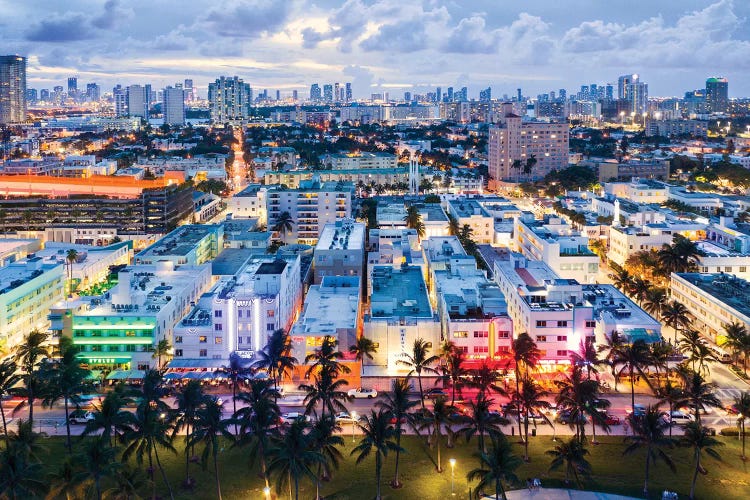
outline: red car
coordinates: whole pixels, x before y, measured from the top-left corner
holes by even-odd
[[[620,425],[621,421],[620,417],[613,415],[607,415],[605,421],[606,424],[611,426],[612,425]]]

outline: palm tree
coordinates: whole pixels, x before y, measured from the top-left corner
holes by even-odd
[[[355,360],[363,364],[365,358],[372,360],[374,359],[373,354],[377,353],[376,343],[362,335],[358,337],[355,343],[349,347],[349,352],[355,355]]]
[[[383,395],[383,400],[376,403],[379,408],[387,412],[395,422],[394,431],[396,438],[396,446],[395,469],[394,478],[390,485],[394,488],[400,488],[401,484],[398,476],[401,447],[401,438],[403,431],[403,424],[411,418],[410,411],[419,402],[409,400],[410,383],[408,377],[404,378],[396,378],[392,380],[392,388],[390,392]]]
[[[76,261],[78,257],[78,251],[75,249],[69,249],[66,254],[66,260],[68,264],[70,294],[73,290],[73,265]]]
[[[185,483],[185,487],[191,487],[193,483],[189,471],[189,467],[192,448],[189,438],[192,434],[191,429],[196,423],[198,416],[198,410],[205,404],[207,399],[199,380],[190,380],[175,396],[177,407],[177,416],[173,430],[173,438],[180,429],[185,428],[185,470],[186,474]]]
[[[71,338],[67,337],[59,337],[59,357],[48,371],[47,384],[47,389],[42,405],[48,408],[61,399],[64,401],[66,432],[66,446],[68,453],[72,453],[71,437],[69,417],[69,403],[78,404],[80,400],[80,396],[88,386],[89,370],[82,368]]]
[[[692,369],[696,371],[696,364],[699,373],[709,373],[707,361],[715,361],[716,357],[703,338],[700,332],[691,328],[683,330],[681,339],[679,340],[678,345],[683,351],[688,353],[688,360],[690,361]]]
[[[321,418],[326,417],[326,410],[328,410],[328,415],[332,415],[338,411],[345,411],[346,408],[342,401],[346,401],[350,398],[344,388],[349,384],[346,380],[339,378],[328,370],[323,370],[313,375],[313,384],[301,384],[299,388],[307,392],[304,401],[307,414],[315,413],[317,405],[320,404],[321,408]]]
[[[441,458],[441,446],[442,430],[445,428],[450,437],[452,431],[451,426],[453,422],[452,416],[455,412],[455,408],[447,404],[447,399],[441,396],[435,399],[432,410],[428,410],[422,413],[420,428],[432,429],[432,443],[436,448],[436,456],[437,458],[436,469],[438,473],[443,473]]]
[[[498,384],[503,379],[495,366],[490,364],[485,359],[479,367],[468,371],[470,378],[469,384],[478,390],[480,395],[487,397],[493,392],[503,396],[507,395],[507,391]]]
[[[25,455],[12,448],[5,448],[0,453],[0,497],[12,500],[31,498],[41,496],[47,491],[47,485],[43,478],[42,465]]]
[[[721,407],[721,402],[714,393],[716,386],[714,383],[707,383],[703,377],[697,372],[688,371],[681,374],[684,385],[684,395],[690,406],[694,412],[696,422],[700,424],[700,412],[708,407],[713,407],[717,408]]]
[[[491,441],[489,451],[479,451],[473,455],[479,459],[480,466],[467,472],[467,481],[479,480],[475,490],[480,491],[492,487],[495,493],[495,499],[507,500],[504,482],[514,483],[518,481],[515,470],[522,465],[522,460],[512,452],[512,446],[503,435],[498,433],[490,435]]]
[[[684,391],[679,386],[675,386],[670,380],[667,380],[664,385],[656,391],[656,395],[659,399],[659,403],[666,403],[669,408],[669,436],[672,437],[672,411],[676,408],[678,408],[688,403]]]
[[[650,352],[651,362],[656,372],[658,379],[659,375],[659,369],[663,368],[667,382],[669,379],[669,368],[668,363],[671,356],[673,355],[674,349],[668,342],[660,341],[650,345]]]
[[[524,442],[525,446],[524,459],[526,462],[530,461],[528,450],[529,438],[528,440],[529,414],[539,413],[548,424],[552,425],[548,418],[543,412],[550,407],[550,403],[543,399],[549,395],[548,391],[544,391],[530,376],[523,379],[520,392],[514,393],[512,399],[519,411],[519,420],[523,414],[524,420]]]
[[[663,310],[667,303],[667,296],[665,290],[661,288],[650,288],[646,294],[643,303],[643,307],[649,314],[655,318],[661,318]]]
[[[338,340],[332,336],[326,335],[323,339],[321,345],[312,352],[306,356],[304,362],[309,365],[306,375],[308,376],[315,371],[328,374],[335,378],[341,373],[349,374],[350,368],[340,362],[344,359],[344,355],[341,351],[337,350]]]
[[[324,463],[324,458],[321,452],[316,450],[311,447],[313,437],[310,432],[309,423],[304,419],[296,419],[288,428],[286,433],[273,438],[274,445],[268,452],[269,457],[268,472],[277,475],[276,489],[281,492],[284,482],[288,484],[291,498],[293,487],[295,500],[299,499],[299,481],[306,477],[317,483],[317,478],[311,467]]]
[[[299,361],[291,355],[291,344],[289,336],[283,329],[277,329],[270,336],[265,347],[259,351],[258,356],[257,366],[268,370],[269,375],[274,382],[274,388],[277,389],[284,375],[288,375]]]
[[[605,354],[602,363],[610,367],[611,373],[614,379],[615,387],[614,385],[615,392],[617,389],[617,385],[619,378],[617,372],[617,366],[616,361],[619,355],[620,350],[625,346],[625,338],[616,330],[609,335],[605,335],[605,342],[598,347],[599,352]]]
[[[256,461],[260,461],[261,474],[264,479],[266,487],[270,486],[267,468],[267,454],[272,439],[277,433],[277,425],[279,418],[279,408],[276,402],[278,393],[271,384],[271,380],[261,380],[255,379],[250,381],[248,391],[241,392],[236,398],[246,405],[233,414],[233,418],[240,423],[240,432],[236,445],[250,447],[249,454],[251,465]]]
[[[631,281],[628,288],[628,292],[637,302],[640,307],[643,301],[647,298],[648,294],[651,289],[651,285],[650,282],[639,277],[634,277]]]
[[[478,449],[479,453],[484,453],[488,450],[485,445],[485,434],[490,436],[502,433],[501,425],[507,424],[508,420],[497,413],[490,411],[494,400],[488,398],[480,393],[475,400],[469,401],[469,412],[464,416],[465,426],[458,431],[466,436],[467,443],[476,433],[478,440]]]
[[[81,473],[79,464],[74,461],[72,456],[65,460],[57,471],[48,474],[48,482],[50,486],[47,498],[73,500],[84,497],[85,493],[82,487],[83,478]]]
[[[630,274],[626,269],[622,269],[609,276],[613,281],[614,286],[620,290],[624,292],[628,290],[631,284],[633,278]]]
[[[237,413],[237,406],[236,402],[237,398],[237,390],[240,383],[245,381],[251,372],[251,370],[247,361],[235,352],[232,352],[229,357],[229,364],[224,366],[220,369],[220,373],[224,374],[230,382],[232,389],[233,415]],[[238,435],[238,424],[235,422],[234,426],[235,430],[235,435]]]
[[[733,322],[724,326],[726,337],[724,341],[721,345],[731,350],[736,361],[741,358],[744,372],[747,376],[747,361],[750,356],[750,334],[747,329],[743,324],[737,322]]]
[[[363,436],[359,443],[351,452],[352,455],[357,454],[356,464],[359,464],[367,458],[374,452],[375,456],[376,488],[376,495],[375,500],[381,500],[381,489],[380,491],[382,464],[389,451],[403,451],[393,440],[395,433],[394,427],[389,423],[390,417],[388,413],[381,408],[377,413],[371,409],[371,415],[365,417],[363,421],[356,424],[363,431]]]
[[[523,163],[520,159],[516,159],[512,161],[511,168],[517,170],[516,182],[518,182]]]
[[[679,445],[685,447],[693,449],[693,457],[695,465],[691,485],[689,497],[691,499],[695,498],[695,487],[699,471],[705,471],[701,463],[703,452],[717,460],[722,460],[715,448],[724,445],[711,436],[708,429],[702,426],[699,421],[688,423],[685,427],[684,435],[679,439]]]
[[[572,437],[569,441],[563,441],[553,449],[546,451],[546,454],[553,457],[549,471],[557,470],[564,465],[565,467],[565,476],[564,481],[566,485],[569,484],[571,474],[580,488],[581,480],[580,476],[588,477],[591,473],[591,464],[585,459],[589,452],[580,441]]]
[[[410,376],[416,373],[419,387],[422,409],[425,409],[424,399],[424,395],[421,376],[423,371],[430,373],[436,373],[436,369],[430,366],[438,361],[439,357],[435,355],[430,356],[429,353],[430,344],[422,338],[417,338],[414,342],[411,353],[402,353],[402,359],[397,359],[397,364],[403,365],[411,369],[408,375]]]
[[[145,485],[141,471],[132,467],[126,466],[117,470],[114,475],[114,485],[103,492],[103,496],[108,500],[132,500],[140,498],[139,493]]]
[[[20,364],[21,374],[21,379],[23,383],[23,393],[26,397],[26,402],[29,408],[29,421],[33,423],[33,410],[34,402],[38,395],[37,392],[41,385],[40,374],[40,364],[45,358],[49,357],[49,349],[47,345],[49,335],[45,332],[34,330],[23,337],[23,341],[15,348],[15,357]]]
[[[98,500],[102,500],[102,480],[115,474],[122,464],[115,460],[117,450],[106,443],[105,439],[101,437],[97,437],[87,441],[83,449],[78,455],[76,461],[81,464],[82,472],[82,482],[86,483],[90,483],[93,490],[94,497]]]
[[[85,436],[102,430],[101,437],[106,440],[108,446],[112,447],[112,438],[114,435],[115,441],[121,440],[124,435],[131,430],[131,425],[133,422],[133,414],[123,408],[129,400],[116,391],[112,391],[107,393],[103,400],[98,404],[94,406],[93,414],[94,416],[93,420],[88,421],[82,435]]]
[[[2,416],[3,432],[7,440],[8,434],[6,418],[2,404],[5,397],[12,394],[15,387],[22,378],[17,373],[17,365],[10,359],[5,359],[0,364],[0,415]]]
[[[231,421],[222,419],[222,405],[216,397],[212,396],[207,396],[203,405],[196,410],[196,420],[189,438],[189,444],[192,448],[197,444],[203,443],[204,447],[201,458],[201,462],[205,470],[207,466],[209,457],[213,455],[213,460],[215,479],[217,491],[217,498],[221,500],[222,497],[218,463],[219,441],[220,436],[231,441],[234,441],[234,436],[229,432],[228,427]]]
[[[690,314],[687,308],[681,303],[674,300],[664,305],[662,309],[661,319],[664,324],[674,329],[675,333],[674,339],[675,345],[677,341],[677,332],[690,325]]]
[[[623,455],[631,454],[641,448],[646,448],[645,475],[643,493],[648,499],[648,486],[650,466],[660,460],[669,466],[672,472],[676,472],[676,467],[671,457],[664,452],[663,448],[671,448],[675,445],[672,440],[666,436],[666,431],[671,425],[663,419],[658,405],[653,406],[649,405],[645,408],[645,413],[641,415],[630,414],[627,418],[633,432],[633,435],[626,436],[625,441],[630,444],[623,450]]]
[[[527,332],[522,332],[517,338],[512,341],[511,346],[511,355],[514,362],[516,393],[520,393],[520,382],[522,375],[528,377],[531,370],[535,368],[541,356],[541,353],[535,342]],[[521,434],[521,423],[519,418],[518,425],[519,437]]]
[[[283,235],[285,239],[287,234],[293,230],[294,221],[293,221],[289,212],[284,210],[275,221],[272,227],[272,230],[279,233]]]
[[[334,432],[342,430],[332,414],[318,420],[312,425],[311,434],[312,438],[311,447],[322,454],[324,461],[318,464],[318,469],[316,485],[316,499],[320,499],[320,489],[321,481],[325,479],[330,479],[333,470],[338,469],[340,461],[343,457],[338,447],[344,446],[344,439],[339,435]]]
[[[745,449],[745,423],[746,419],[750,418],[750,392],[744,391],[734,398],[734,402],[738,415],[737,423],[740,430],[740,434],[742,439],[742,452],[741,456],[742,460],[747,460]]]
[[[530,154],[525,163],[523,166],[523,172],[527,177],[527,179],[530,175],[532,171],[534,166],[536,165],[538,160],[534,154]]]
[[[592,372],[598,375],[597,365],[601,364],[601,361],[598,356],[599,353],[596,348],[594,340],[581,339],[578,352],[571,352],[570,356],[572,363],[578,365],[586,367],[587,377],[590,381]]]
[[[27,420],[19,419],[17,425],[17,430],[9,432],[6,444],[6,449],[11,450],[22,455],[26,458],[35,462],[42,462],[42,457],[50,451],[41,443],[41,439],[48,437],[46,433],[40,432],[34,432],[32,422]]]
[[[642,377],[650,386],[649,380],[644,371],[645,368],[650,365],[651,361],[650,350],[644,340],[640,339],[619,349],[613,361],[616,366],[621,365],[618,376],[622,376],[626,372],[629,378],[631,389],[631,409],[635,411],[634,385],[636,376]]]
[[[160,371],[163,368],[162,357],[170,357],[172,353],[172,346],[166,338],[162,338],[157,344],[154,348],[152,356],[153,359],[157,359],[157,367]]]
[[[464,384],[464,377],[469,373],[463,366],[464,358],[465,354],[463,350],[458,350],[454,349],[447,357],[443,370],[444,383],[449,382],[451,386],[452,397],[451,398],[451,405],[455,404],[456,394],[457,390],[460,397],[461,394],[461,390]]]
[[[558,410],[562,409],[569,413],[568,422],[570,426],[576,428],[575,438],[582,442],[585,440],[585,431],[586,415],[595,414],[594,409],[594,400],[598,394],[598,381],[585,379],[581,367],[573,365],[568,374],[555,382],[559,392],[556,398]]]
[[[419,238],[423,238],[425,234],[425,226],[420,213],[418,209],[415,205],[412,205],[407,208],[406,214],[403,219],[406,223],[407,227],[416,231]]]

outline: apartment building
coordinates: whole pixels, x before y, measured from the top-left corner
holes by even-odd
[[[321,156],[320,161],[324,167],[334,170],[384,169],[393,169],[397,167],[397,158],[394,154],[378,152],[349,152],[330,154]]]
[[[202,264],[215,258],[224,247],[224,228],[222,224],[202,225],[183,225],[163,237],[152,245],[135,255],[134,264],[153,264],[157,262],[170,261],[176,266],[183,265],[190,265],[194,266]]]
[[[340,219],[333,223],[326,224],[322,231],[314,252],[315,283],[319,285],[326,276],[364,276],[365,250],[365,237],[366,225],[350,219]]]
[[[482,205],[477,199],[469,198],[458,198],[447,201],[447,211],[456,220],[460,229],[467,225],[472,229],[472,239],[478,244],[492,243],[494,238],[494,218]]]

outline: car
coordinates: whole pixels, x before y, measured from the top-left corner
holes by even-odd
[[[338,423],[348,423],[353,424],[363,420],[363,417],[359,415],[356,416],[356,418],[347,412],[340,412],[335,415],[335,421]]]
[[[592,400],[592,406],[596,409],[602,410],[607,408],[610,406],[610,402],[608,400],[596,398]]]
[[[728,415],[739,415],[739,411],[736,404],[731,404],[729,405],[728,405],[724,408]]]
[[[689,423],[694,422],[695,418],[692,414],[688,413],[679,410],[675,410],[671,412],[671,425],[686,425]],[[664,412],[663,416],[668,423],[670,420],[670,412]]]
[[[529,422],[535,424],[545,424],[547,423],[547,419],[543,416],[539,414],[537,414],[529,413],[528,418]],[[520,421],[523,423],[526,419],[526,415],[521,414],[523,415],[520,416]]]
[[[350,389],[347,393],[349,397],[358,398],[364,398],[371,399],[377,396],[378,392],[374,389],[360,388],[355,389]]]
[[[432,399],[436,399],[439,397],[443,397],[447,399],[448,395],[443,389],[437,388],[432,388],[425,393],[425,397]]]
[[[290,412],[280,415],[280,422],[283,424],[290,424],[297,420],[301,418],[309,422],[311,420],[309,416],[303,413],[299,412]]]
[[[511,403],[507,403],[503,405],[502,404],[501,410],[504,415],[517,415],[519,414],[519,410],[515,404]]]
[[[633,413],[632,414],[635,416],[641,416],[645,415],[646,411],[645,406],[642,404],[635,404],[633,408],[634,409],[629,409],[625,411],[629,414]]]
[[[621,420],[619,416],[607,414],[605,416],[605,421],[606,425],[612,426],[613,425],[619,425],[621,424]]]
[[[397,420],[395,416],[394,416],[390,418],[389,422],[391,425],[395,425],[397,422]],[[407,420],[406,416],[402,416],[400,420],[401,425],[402,424],[406,424],[407,422]]]
[[[571,414],[570,410],[562,410],[558,415],[556,420],[560,423],[565,424],[570,424],[575,423],[575,418]],[[587,423],[588,421],[585,415],[579,415],[578,418],[580,423]]]
[[[703,407],[699,409],[699,413],[702,415],[709,415],[714,413],[714,412],[713,408],[706,406]],[[685,406],[680,408],[679,409],[679,410],[685,413],[695,414],[695,411],[693,406]]]
[[[69,414],[68,420],[72,424],[86,424],[89,422],[94,420],[96,418],[92,412],[83,410],[75,410]]]

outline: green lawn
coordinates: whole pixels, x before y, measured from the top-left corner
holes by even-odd
[[[393,474],[394,457],[389,455],[383,470],[383,499],[440,499],[450,495],[451,477],[448,458],[456,458],[455,488],[458,498],[468,498],[468,486],[465,477],[467,471],[476,466],[476,459],[471,456],[476,448],[476,440],[467,445],[462,439],[453,449],[443,449],[442,459],[445,472],[437,474],[430,450],[416,437],[404,437],[403,446],[407,451],[401,458],[401,479],[404,485],[400,490],[393,490],[387,485]],[[622,438],[604,437],[598,446],[589,446],[594,477],[583,485],[586,489],[640,497],[643,480],[643,454],[622,457]],[[718,449],[723,459],[720,463],[708,458],[704,460],[708,475],[699,475],[696,498],[745,499],[750,498],[750,463],[745,464],[739,458],[740,443],[736,438],[717,437],[726,445]],[[343,453],[347,458],[331,481],[323,485],[323,495],[327,498],[341,500],[360,500],[374,497],[375,486],[373,458],[357,466],[349,454],[352,448],[351,437],[347,437]],[[262,499],[262,481],[257,475],[257,469],[249,469],[244,451],[227,447],[221,452],[220,473],[224,498]],[[687,449],[676,449],[671,452],[677,464],[677,474],[673,473],[661,463],[652,469],[650,490],[653,498],[661,498],[661,492],[666,488],[687,496],[692,472],[690,455]],[[205,471],[197,464],[191,465],[198,484],[192,493],[182,489],[179,484],[184,476],[184,456],[164,453],[161,457],[178,498],[215,498],[215,487],[212,465]],[[564,487],[562,472],[548,473],[549,458],[543,454],[554,445],[548,435],[532,438],[530,448],[531,462],[522,466],[517,473],[522,483],[515,487],[524,487],[526,477],[539,477],[544,487]],[[63,439],[51,438],[45,442],[50,450],[48,465],[51,469],[61,462],[64,455]],[[315,489],[311,482],[306,480],[301,484],[300,499],[314,499]],[[159,479],[158,485],[161,492],[167,494]],[[516,452],[522,456],[523,450],[519,444]],[[279,498],[289,498],[286,493]]]

